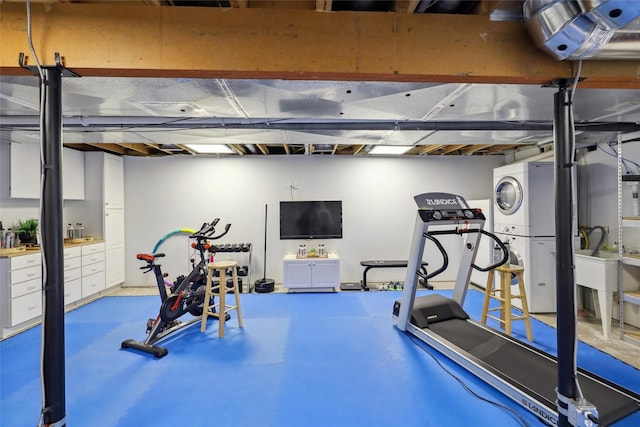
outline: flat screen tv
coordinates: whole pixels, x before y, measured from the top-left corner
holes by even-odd
[[[338,239],[342,238],[342,201],[280,201],[280,239]]]

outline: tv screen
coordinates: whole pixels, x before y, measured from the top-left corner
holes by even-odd
[[[280,239],[335,239],[342,238],[342,201],[280,201]]]

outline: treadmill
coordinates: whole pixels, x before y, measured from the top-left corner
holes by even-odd
[[[480,209],[470,208],[461,196],[447,193],[424,193],[414,197],[418,207],[404,287],[401,300],[394,302],[393,317],[399,329],[418,338],[503,393],[550,425],[558,425],[557,393],[558,369],[556,357],[474,320],[462,309],[473,267],[484,272],[507,261],[508,250],[496,236],[483,229],[485,218]],[[576,426],[606,426],[624,418],[640,409],[640,395],[578,367],[577,376],[582,392],[589,400],[570,407],[568,418]],[[435,274],[445,270],[448,257],[436,236],[457,234],[464,238],[463,252],[452,298],[448,298],[438,294],[415,296],[426,239],[432,241],[442,253],[445,263]],[[473,265],[481,235],[487,235],[500,246],[504,257],[495,264],[483,268]]]

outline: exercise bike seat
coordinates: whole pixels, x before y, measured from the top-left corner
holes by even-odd
[[[149,263],[154,261],[156,257],[157,258],[163,257],[166,255],[163,253],[157,253],[155,254],[138,254],[136,255],[137,259],[142,260],[149,262]]]

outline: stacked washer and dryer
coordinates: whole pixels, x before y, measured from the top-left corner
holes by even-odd
[[[511,164],[494,169],[493,177],[494,187],[494,234],[510,246],[510,264],[524,267],[524,282],[529,311],[535,313],[556,312],[555,249],[555,211],[554,168],[553,162],[527,162]],[[517,287],[513,286],[512,292],[517,293]]]

